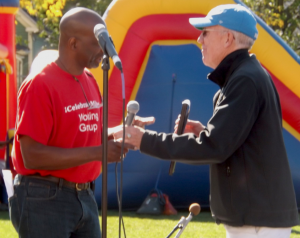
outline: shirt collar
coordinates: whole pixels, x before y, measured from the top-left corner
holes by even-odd
[[[250,57],[247,49],[241,49],[233,52],[226,56],[217,67],[214,71],[209,74],[208,74],[207,78],[209,79],[220,86],[220,88],[224,87],[229,77],[234,71],[241,63],[243,60]]]

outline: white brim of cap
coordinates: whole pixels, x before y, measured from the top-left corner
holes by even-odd
[[[205,17],[206,18],[189,18],[189,23],[195,27],[196,28],[201,30],[202,29],[206,27],[217,25],[215,24],[209,19]]]

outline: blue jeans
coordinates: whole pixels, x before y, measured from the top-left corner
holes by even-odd
[[[18,237],[28,238],[101,238],[100,226],[98,216],[98,210],[92,189],[87,189],[79,191],[71,188],[62,186],[61,182],[58,184],[48,181],[35,178],[23,177],[20,184],[14,186],[14,194],[9,200],[9,208],[10,218],[14,227],[20,236]]]

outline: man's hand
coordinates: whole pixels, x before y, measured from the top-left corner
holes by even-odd
[[[132,123],[133,126],[137,126],[143,128],[145,128],[145,126],[153,124],[155,122],[155,118],[153,117],[140,117],[136,115]],[[110,128],[108,128],[108,140],[110,140],[114,138],[113,135],[115,132],[121,131],[119,130],[122,129],[123,125],[118,125],[118,126]]]
[[[120,162],[121,156],[121,148],[122,144],[120,142],[112,140],[109,140],[108,142],[107,149],[108,152],[107,157],[107,162],[110,163],[116,162]],[[125,144],[123,152],[123,159],[128,151]]]
[[[205,126],[199,121],[189,120],[188,118],[185,128],[184,133],[193,133],[198,137],[201,131],[204,130]],[[180,119],[180,115],[179,115],[175,122],[174,133],[176,133],[177,135],[178,126]]]
[[[4,147],[5,146],[13,141],[13,136],[10,140],[6,141],[0,141],[0,148]]]
[[[133,121],[132,126],[126,126],[125,129],[125,139],[124,143],[126,148],[136,150],[140,148],[140,145],[142,137],[145,131],[144,129],[146,125],[150,125],[154,123],[156,118],[152,117],[143,117],[135,116],[134,120]],[[109,135],[113,135],[115,142],[120,143],[120,145],[123,141],[123,125],[119,125],[119,126],[113,128],[109,128],[108,133]]]
[[[57,147],[45,145],[36,141],[30,137],[25,135],[20,137],[20,141],[21,151],[24,163],[25,168],[29,169],[44,170],[57,170],[66,169],[81,165],[89,162],[96,161],[102,161],[103,145],[86,147],[66,148]],[[113,140],[109,140],[107,146],[107,159],[108,163],[117,162],[121,161],[121,143]],[[128,151],[126,144],[122,155],[125,155]]]
[[[133,126],[137,126],[143,128],[145,128],[146,125],[150,125],[154,123],[155,122],[155,118],[153,117],[143,117],[135,116],[132,124]]]
[[[138,150],[140,147],[140,146],[143,135],[145,132],[145,130],[143,128],[135,126],[126,126],[125,129],[125,140],[124,142],[128,148],[128,146],[132,147],[134,150]],[[121,143],[123,140],[123,128],[119,126],[119,130],[115,130],[114,134],[115,141],[117,141]]]

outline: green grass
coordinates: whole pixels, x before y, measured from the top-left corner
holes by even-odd
[[[138,215],[134,212],[123,212],[123,216],[126,232],[126,237],[131,238],[141,238],[145,237],[156,238],[165,238],[172,230],[182,216],[187,217],[189,212],[179,212],[178,215],[168,216],[152,216]],[[221,238],[225,238],[225,230],[222,225],[216,225],[211,217],[210,212],[203,211],[190,222],[180,237],[183,238]],[[0,212],[0,238],[16,238],[18,237],[9,219],[8,212]],[[119,233],[118,229],[119,225],[118,211],[108,211],[107,224],[107,238],[114,238],[118,237]],[[292,228],[291,238],[300,238],[300,225]],[[177,232],[171,237],[173,237],[178,233]],[[101,223],[101,216],[100,221]]]

